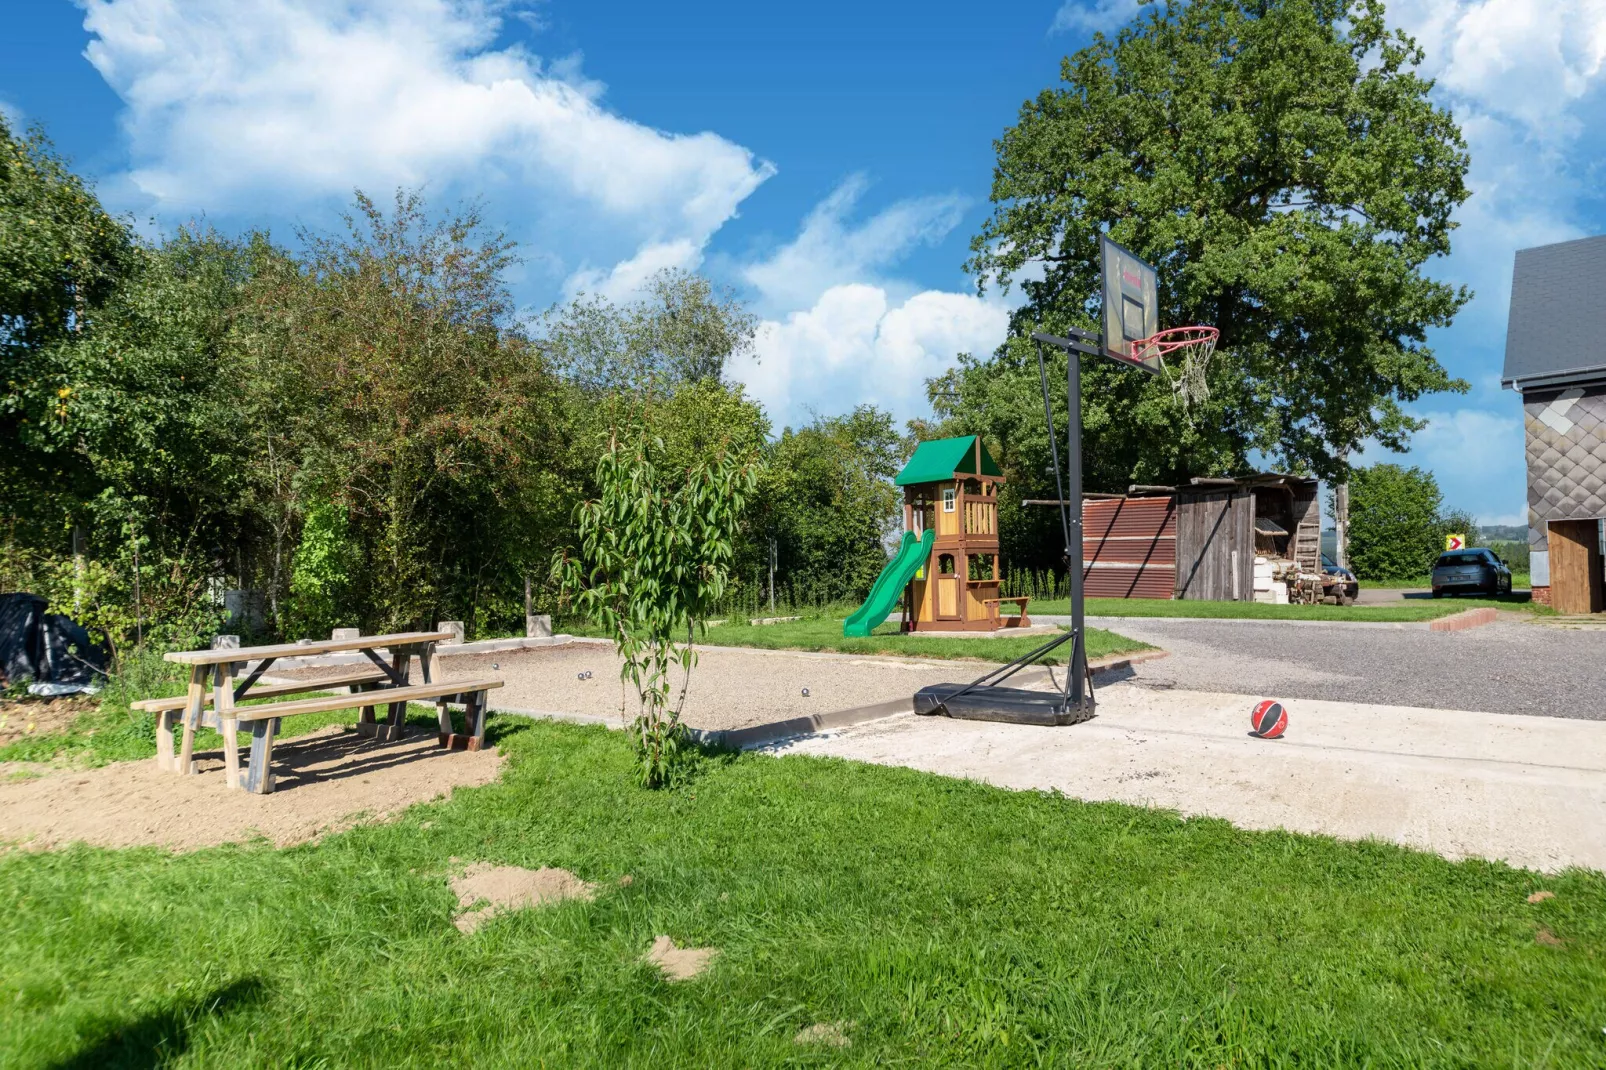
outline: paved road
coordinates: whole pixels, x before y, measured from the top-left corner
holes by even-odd
[[[1285,627],[1273,622],[1155,620],[1112,625],[1120,633],[1168,649],[1172,656],[1136,666],[1133,681],[1143,685],[1273,696],[1606,720],[1606,633],[1562,630],[1507,621],[1458,633],[1382,628],[1330,627],[1307,622]]]

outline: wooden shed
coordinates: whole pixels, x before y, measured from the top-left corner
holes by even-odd
[[[1197,479],[1176,491],[1178,559],[1174,598],[1249,601],[1254,598],[1254,561],[1257,556],[1294,562],[1303,572],[1320,573],[1320,534],[1317,479],[1271,473],[1239,478]]]
[[[1083,502],[1084,591],[1088,597],[1164,598],[1249,601],[1254,599],[1254,563],[1257,556],[1293,562],[1303,572],[1320,573],[1320,529],[1316,479],[1275,473],[1233,478],[1199,478],[1182,487],[1134,487],[1125,495],[1087,495]],[[1058,505],[1052,501],[1031,501],[1029,505]]]

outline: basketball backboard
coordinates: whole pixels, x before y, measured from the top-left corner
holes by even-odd
[[[1163,370],[1158,354],[1144,359],[1134,359],[1131,342],[1153,336],[1159,331],[1157,279],[1156,269],[1125,248],[1101,235],[1101,251],[1104,348],[1108,356],[1156,374]]]

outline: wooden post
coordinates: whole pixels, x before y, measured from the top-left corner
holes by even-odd
[[[407,702],[390,702],[388,712],[388,727],[378,738],[388,741],[402,738],[404,730]],[[414,648],[409,646],[400,646],[392,652],[392,668],[399,676],[401,680],[400,686],[405,686],[409,681],[410,666]]]
[[[210,666],[197,665],[192,668],[184,717],[181,748],[176,771],[183,776],[194,773],[193,763],[194,737],[203,716],[206,685]]]
[[[245,786],[247,791],[265,795],[273,790],[274,778],[271,772],[271,765],[274,736],[278,723],[277,718],[264,718],[252,722],[252,740]]]
[[[157,711],[156,736],[156,745],[157,749],[156,762],[159,771],[174,771],[176,767],[174,752],[173,727],[176,711],[170,710]]]
[[[219,723],[223,742],[225,779],[228,788],[235,789],[242,787],[239,764],[238,726],[234,700],[234,687],[235,663],[222,663],[215,667],[213,683],[214,689],[213,709]]]

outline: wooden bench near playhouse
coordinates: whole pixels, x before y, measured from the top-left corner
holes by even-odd
[[[134,707],[156,713],[157,768],[182,774],[194,773],[194,734],[201,726],[216,727],[222,735],[226,785],[258,793],[271,792],[275,785],[270,766],[281,717],[351,708],[357,693],[362,695],[357,732],[383,742],[403,736],[408,702],[434,701],[438,706],[439,742],[445,748],[479,750],[484,742],[487,691],[504,686],[501,679],[487,678],[431,683],[431,664],[436,644],[455,638],[455,632],[444,631],[393,634],[265,646],[168,653],[164,659],[191,667],[190,683],[185,696],[139,701]],[[353,652],[362,653],[375,667],[311,681],[255,686],[266,670],[280,658]],[[349,687],[354,693],[240,707],[241,701],[337,688]],[[239,729],[243,724],[252,731],[249,764],[243,775],[239,767]],[[465,730],[459,734],[453,729],[449,703],[465,707]],[[409,679],[411,662],[416,656],[425,683],[413,685]],[[181,746],[175,756],[174,722],[182,726]],[[388,706],[385,723],[376,720],[376,707]]]
[[[982,602],[994,627],[1026,628],[1031,626],[1030,620],[1027,614],[1027,606],[1030,600],[1029,596],[1006,596],[997,598],[983,598]],[[1015,616],[1001,616],[1001,606],[1005,603],[1014,603],[1018,609]]]

